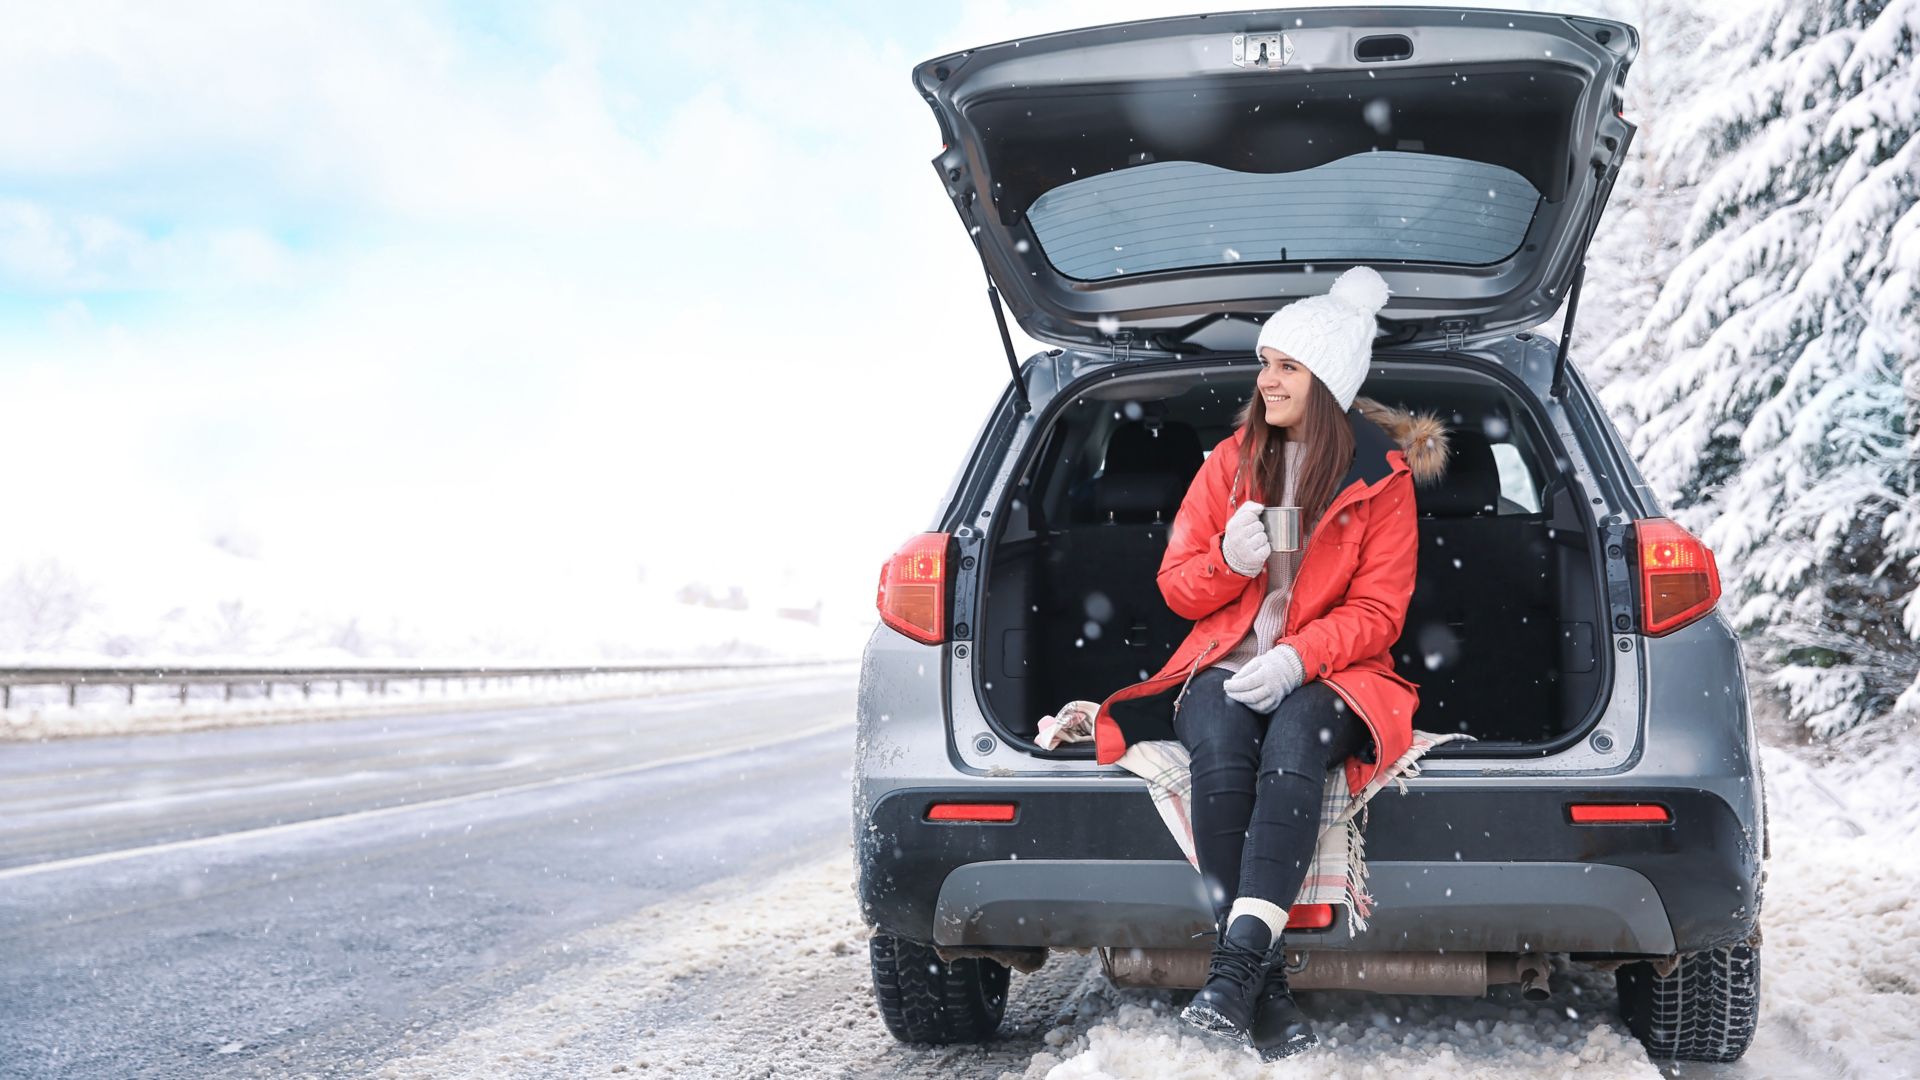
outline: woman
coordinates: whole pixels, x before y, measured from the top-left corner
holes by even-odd
[[[1214,907],[1217,937],[1207,980],[1182,1018],[1213,1033],[1250,1039],[1268,1061],[1304,1050],[1318,1041],[1285,986],[1282,933],[1316,846],[1327,771],[1342,763],[1350,791],[1355,793],[1410,746],[1417,688],[1394,671],[1389,649],[1401,632],[1416,575],[1415,477],[1428,483],[1445,470],[1445,428],[1437,421],[1355,398],[1368,369],[1377,315],[1389,293],[1378,273],[1361,266],[1345,272],[1327,295],[1295,301],[1266,321],[1255,347],[1262,364],[1253,398],[1194,478],[1174,522],[1157,580],[1170,608],[1196,625],[1159,674],[1109,695],[1095,719],[1097,759],[1115,762],[1133,740],[1178,737],[1192,754],[1191,802],[1197,861]],[[1268,505],[1301,506],[1302,543],[1296,552],[1272,552],[1259,513]]]

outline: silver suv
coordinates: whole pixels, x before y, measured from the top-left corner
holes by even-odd
[[[1667,518],[1567,353],[1588,243],[1635,128],[1622,117],[1621,85],[1639,44],[1634,27],[1599,19],[1461,9],[1339,8],[1186,16],[1077,30],[935,57],[912,71],[944,138],[934,167],[989,275],[989,302],[1052,347],[1020,363],[1007,343],[1012,379],[928,526],[885,563],[859,690],[854,827],[876,998],[890,1030],[904,1041],[987,1039],[1002,1019],[1011,969],[1033,970],[1056,948],[1094,948],[1120,984],[1199,986],[1212,910],[1138,777],[1094,761],[1091,743],[1041,750],[1036,721],[1071,699],[1098,700],[1160,668],[1189,627],[1159,596],[1155,575],[1186,486],[1253,388],[1258,322],[1290,299],[1323,292],[1350,265],[1372,265],[1393,288],[1363,396],[1441,415],[1454,431],[1445,480],[1419,490],[1419,580],[1393,657],[1421,692],[1416,728],[1475,736],[1434,750],[1419,777],[1369,803],[1368,855],[1376,909],[1364,932],[1296,906],[1288,934],[1291,986],[1478,995],[1503,982],[1545,998],[1549,953],[1616,971],[1622,1017],[1655,1057],[1727,1061],[1745,1052],[1757,1018],[1760,892],[1767,846],[1757,751],[1739,642],[1720,613],[1713,553]],[[1532,330],[1566,308],[1558,341]]]

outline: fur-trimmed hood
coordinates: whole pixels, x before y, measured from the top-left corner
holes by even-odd
[[[1363,396],[1354,398],[1354,408],[1385,431],[1400,446],[1416,485],[1430,486],[1444,477],[1449,455],[1448,437],[1451,429],[1436,415],[1424,412],[1416,413]]]

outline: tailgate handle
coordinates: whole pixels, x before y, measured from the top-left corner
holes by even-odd
[[[1404,35],[1393,34],[1389,35],[1374,35],[1360,39],[1355,45],[1355,59],[1362,63],[1394,61],[1409,59],[1412,53],[1411,39]]]

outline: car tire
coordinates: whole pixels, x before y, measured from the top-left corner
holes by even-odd
[[[1668,975],[1659,975],[1647,961],[1624,964],[1615,972],[1620,1016],[1653,1059],[1730,1063],[1743,1056],[1756,1030],[1759,1008],[1760,957],[1758,943],[1750,942],[1697,952],[1683,957]]]
[[[1010,978],[1010,968],[986,958],[968,958],[942,962],[933,947],[877,933],[870,939],[869,952],[876,1003],[889,1030],[901,1042],[939,1044],[982,1042],[992,1037],[1004,1016]]]

